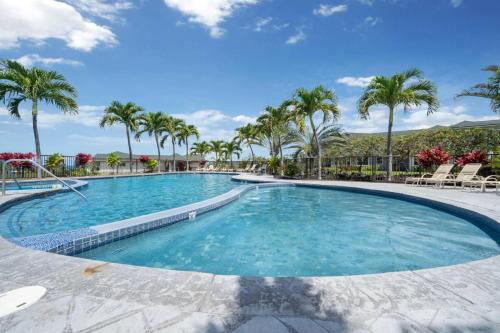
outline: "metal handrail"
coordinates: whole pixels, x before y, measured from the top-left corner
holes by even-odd
[[[6,170],[8,163],[13,162],[29,162],[34,165],[41,170],[45,171],[47,173],[65,186],[72,190],[82,198],[87,201],[87,197],[70,185],[58,177],[41,165],[35,161],[30,159],[10,159],[5,161],[4,160],[2,167],[2,195],[5,196],[6,194]]]

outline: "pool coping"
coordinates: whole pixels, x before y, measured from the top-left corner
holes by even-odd
[[[443,332],[455,327],[489,328],[491,332],[500,331],[500,256],[449,266],[417,270],[364,275],[281,278],[244,277],[133,266],[58,255],[19,247],[0,237],[0,290],[28,284],[39,284],[48,287],[48,296],[39,304],[0,320],[0,325],[13,331],[31,331],[25,327],[35,328],[39,332],[53,332],[58,323],[69,323],[75,327],[85,322],[90,331],[104,327],[111,331],[117,327],[127,327],[135,321],[137,310],[157,324],[163,320],[163,326],[175,331],[204,332],[219,326],[218,332],[228,332],[234,329],[261,331],[263,327],[282,324],[283,332],[398,332],[402,329],[421,332]],[[102,309],[94,304],[123,309],[111,320],[102,314],[89,315],[85,307]],[[401,186],[362,183],[334,182],[340,186],[374,188],[398,191],[405,188]],[[491,211],[483,207],[480,211],[497,216],[496,221],[500,221],[500,212],[497,206]],[[247,180],[255,175],[239,176]],[[65,315],[81,309],[71,316]],[[88,270],[95,273],[87,275]]]

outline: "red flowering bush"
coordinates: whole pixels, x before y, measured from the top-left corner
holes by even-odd
[[[205,160],[200,160],[199,164],[201,168],[202,166],[202,169],[205,165],[207,161]]]
[[[450,160],[450,156],[439,147],[437,147],[430,149],[422,149],[416,157],[416,163],[424,167],[430,167],[434,165],[438,165],[445,164]]]
[[[36,155],[32,153],[21,153],[3,152],[5,153],[0,153],[0,161],[5,161],[11,159],[33,159]],[[10,165],[16,168],[19,168],[24,167],[29,168],[33,165],[29,162],[11,162]]]
[[[475,150],[462,156],[457,158],[456,160],[456,164],[460,166],[463,166],[470,163],[477,163],[486,164],[488,163],[488,159],[487,155],[479,150]]]
[[[78,153],[75,157],[75,162],[76,166],[81,167],[83,167],[90,163],[92,161],[92,157],[91,154],[82,153]]]
[[[152,159],[149,156],[145,155],[141,155],[139,158],[139,160],[140,162],[145,164],[149,162]]]

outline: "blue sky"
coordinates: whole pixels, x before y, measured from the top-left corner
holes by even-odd
[[[448,125],[464,120],[482,120],[499,118],[488,107],[488,102],[472,98],[454,99],[461,89],[486,80],[487,75],[479,70],[484,66],[499,63],[500,2],[496,0],[356,0],[331,1],[265,0],[108,0],[26,0],[20,1],[0,0],[0,58],[18,59],[28,66],[35,65],[60,71],[79,91],[80,115],[66,116],[42,104],[39,119],[43,153],[62,153],[127,151],[123,127],[101,130],[97,124],[103,108],[113,100],[133,101],[151,111],[162,111],[176,115],[201,128],[202,139],[231,138],[235,128],[255,119],[267,105],[275,105],[290,97],[295,89],[322,84],[336,91],[343,114],[340,123],[345,130],[363,132],[385,131],[387,112],[382,108],[374,108],[370,121],[360,120],[356,113],[356,102],[370,76],[387,75],[413,67],[421,68],[427,77],[437,84],[441,107],[438,113],[426,118],[424,110],[397,114],[394,129],[425,128],[439,124]],[[34,151],[34,145],[28,104],[23,104],[23,121],[12,119],[0,105],[0,151]],[[154,143],[145,137],[140,143],[132,143],[136,153],[155,153]]]

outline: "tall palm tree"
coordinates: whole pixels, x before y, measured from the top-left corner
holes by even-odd
[[[160,137],[165,130],[165,119],[166,115],[161,112],[150,112],[145,114],[141,114],[138,121],[139,125],[135,136],[138,141],[143,133],[148,133],[148,135],[154,137],[157,149],[158,172],[161,172],[161,162],[160,141]]]
[[[258,118],[257,123],[264,124],[269,127],[272,144],[276,155],[279,154],[280,160],[281,172],[283,172],[284,161],[283,156],[283,147],[287,137],[290,132],[290,124],[295,118],[295,114],[288,109],[291,103],[290,101],[285,101],[277,108],[269,106],[265,108],[265,113]]]
[[[481,70],[491,72],[494,74],[489,79],[488,77],[488,82],[476,84],[471,88],[463,91],[456,97],[468,96],[485,98],[490,99],[490,107],[493,112],[500,113],[500,66],[494,65],[489,65]]]
[[[198,139],[200,134],[196,127],[197,126],[184,124],[180,129],[179,132],[179,145],[184,144],[185,144],[186,148],[186,171],[189,171],[189,137],[194,136]]]
[[[240,154],[242,150],[239,144],[239,141],[232,139],[234,140],[228,141],[223,143],[223,147],[222,148],[224,153],[226,157],[226,159],[229,158],[230,160],[230,166],[232,169],[233,165],[233,155],[236,155],[238,159],[239,157],[240,159]]]
[[[216,163],[219,162],[221,153],[223,153],[224,141],[220,140],[213,140],[211,141],[210,142],[210,151],[214,153],[215,155]]]
[[[0,98],[6,105],[11,116],[16,118],[20,118],[19,106],[22,102],[27,101],[31,102],[32,124],[35,141],[35,145],[37,160],[40,164],[41,148],[37,124],[38,120],[38,103],[43,102],[53,105],[65,113],[74,114],[78,113],[78,107],[76,101],[77,94],[75,88],[67,82],[64,76],[54,71],[46,71],[35,67],[27,68],[15,61],[9,60],[0,61]],[[38,170],[38,177],[41,177],[41,170]]]
[[[104,114],[100,122],[100,127],[104,128],[106,125],[111,127],[116,123],[120,123],[125,126],[128,146],[129,154],[129,163],[130,173],[134,172],[133,171],[132,164],[132,150],[130,138],[130,134],[136,131],[138,127],[139,123],[139,117],[140,113],[145,109],[131,102],[124,104],[117,101],[112,101],[110,105],[104,110]]]
[[[201,141],[203,142],[198,142],[194,143],[191,149],[191,153],[197,155],[201,156],[202,159],[204,159],[206,154],[210,153],[211,149],[211,147],[209,143],[205,141]]]
[[[392,150],[392,130],[394,118],[394,113],[398,106],[403,106],[404,111],[408,111],[412,108],[418,107],[423,104],[427,104],[427,115],[431,114],[439,109],[439,103],[436,94],[437,91],[435,86],[431,81],[424,79],[422,71],[415,69],[411,69],[404,72],[396,74],[390,77],[376,76],[370,83],[365,90],[358,103],[358,112],[362,118],[367,119],[369,116],[369,108],[376,105],[384,105],[388,107],[389,111],[389,118],[387,136],[387,150],[388,160],[387,177],[390,182],[392,179],[392,163],[393,159]]]
[[[175,146],[178,139],[180,130],[185,124],[183,120],[176,118],[167,115],[164,119],[164,128],[165,128],[164,132],[166,133],[163,137],[161,141],[161,146],[163,147],[166,140],[169,136],[172,144],[173,152],[173,171],[176,172],[176,157]]]
[[[243,143],[247,145],[251,152],[252,164],[254,163],[255,155],[253,150],[252,145],[259,144],[261,143],[261,139],[256,126],[252,124],[248,124],[244,126],[236,129],[236,135],[233,140],[238,140],[239,143]]]
[[[299,88],[295,93],[293,103],[295,110],[295,114],[297,118],[296,122],[298,123],[300,129],[304,130],[304,121],[307,119],[313,135],[313,139],[317,147],[318,169],[318,179],[321,179],[322,173],[321,164],[322,153],[320,141],[318,134],[318,129],[319,125],[316,125],[314,121],[314,117],[317,112],[323,113],[322,124],[326,124],[332,121],[336,121],[340,116],[340,111],[337,104],[337,98],[333,91],[326,88],[320,85],[309,91],[303,88]]]

